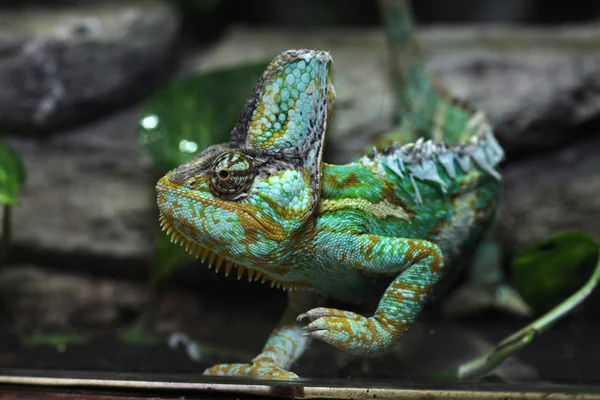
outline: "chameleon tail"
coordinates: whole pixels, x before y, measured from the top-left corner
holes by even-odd
[[[386,30],[390,56],[391,72],[396,100],[396,116],[398,123],[396,130],[385,135],[378,142],[377,147],[388,145],[395,141],[401,144],[415,141],[420,138],[443,141],[451,145],[464,142],[481,129],[488,129],[489,126],[484,116],[466,103],[455,98],[438,85],[427,70],[413,27],[414,20],[408,0],[379,0],[380,9]]]
[[[414,21],[408,0],[380,0],[379,4],[386,29],[390,58],[390,67],[392,80],[395,92],[397,116],[405,120],[407,116],[419,114],[419,109],[430,103],[429,98],[435,101],[437,97],[432,87],[432,81],[427,71],[420,47],[414,34]]]

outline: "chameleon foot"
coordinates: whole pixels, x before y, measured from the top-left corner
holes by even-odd
[[[300,378],[294,373],[283,369],[269,361],[255,360],[248,364],[219,364],[205,370],[203,374],[211,376],[226,376],[247,377],[257,379],[280,380],[291,380]]]
[[[298,320],[308,317],[311,323],[303,328],[306,332],[305,336],[320,340],[340,349],[356,355],[369,356],[376,356],[389,350],[395,343],[393,336],[375,317],[367,318],[361,315],[351,312],[329,308],[321,308],[313,309],[298,316]]]

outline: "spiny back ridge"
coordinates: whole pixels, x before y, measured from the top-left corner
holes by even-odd
[[[473,132],[469,139],[457,144],[450,144],[440,141],[419,139],[415,142],[400,146],[396,143],[385,148],[380,153],[375,149],[369,154],[362,157],[358,162],[366,166],[385,166],[402,179],[406,175],[412,180],[417,203],[422,203],[421,197],[414,179],[438,183],[444,192],[447,188],[445,181],[440,176],[440,169],[445,172],[450,179],[455,179],[457,175],[457,168],[468,174],[476,165],[485,173],[500,181],[501,177],[496,168],[504,158],[504,151],[493,134],[490,126],[483,113],[480,111],[475,113],[467,125],[467,129]]]

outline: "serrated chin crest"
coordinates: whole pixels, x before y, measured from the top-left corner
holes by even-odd
[[[229,276],[232,270],[236,269],[237,278],[239,281],[247,270],[248,282],[259,281],[262,283],[270,282],[272,287],[280,288],[287,291],[298,290],[312,290],[310,284],[303,282],[284,282],[255,269],[241,265],[220,255],[216,254],[213,250],[199,245],[191,241],[178,232],[170,223],[165,215],[161,212],[159,220],[162,231],[166,231],[167,235],[171,235],[171,242],[183,246],[188,253],[198,258],[203,262],[207,262],[210,270],[214,266],[216,272],[218,272],[224,267],[225,276]]]

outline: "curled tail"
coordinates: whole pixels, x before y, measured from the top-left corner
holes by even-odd
[[[463,101],[457,99],[438,85],[427,70],[419,45],[414,33],[412,12],[408,0],[379,0],[380,9],[386,30],[390,57],[391,74],[396,100],[396,115],[398,122],[395,131],[383,135],[375,146],[379,148],[394,142],[407,143],[422,138],[453,145],[463,143],[480,132],[489,130],[490,126],[483,113]]]

